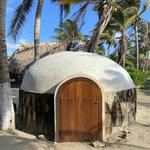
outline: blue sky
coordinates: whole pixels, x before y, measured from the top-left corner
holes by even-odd
[[[42,17],[41,31],[40,40],[43,41],[51,41],[55,40],[51,37],[55,35],[54,30],[59,24],[59,7],[56,5],[58,4],[50,3],[50,0],[45,0],[43,12]],[[8,54],[9,56],[16,50],[19,45],[19,43],[33,42],[33,33],[35,13],[36,8],[37,4],[37,0],[34,0],[34,4],[30,14],[28,15],[27,20],[21,34],[20,34],[16,43],[13,42],[12,38],[7,36],[7,42]],[[96,23],[98,18],[96,13],[92,11],[92,7],[89,7],[87,12],[85,20],[85,24],[82,29],[82,33],[85,34],[89,34],[90,32],[94,27]],[[6,26],[7,32],[8,34],[11,19],[13,12],[19,4],[20,4],[21,0],[7,0],[7,7],[6,22]],[[150,9],[148,9],[142,16],[146,21],[150,21]],[[73,12],[75,12],[76,11],[78,7],[76,6],[73,7]],[[142,0],[145,1],[147,0]]]

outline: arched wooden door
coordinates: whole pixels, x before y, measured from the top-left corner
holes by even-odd
[[[82,142],[88,141],[101,140],[102,138],[102,97],[100,88],[98,87],[96,83],[89,79],[79,77],[81,78],[74,78],[62,84],[58,90],[57,95],[57,109],[58,113],[57,120],[57,127],[58,141],[61,142],[71,142],[75,141]]]

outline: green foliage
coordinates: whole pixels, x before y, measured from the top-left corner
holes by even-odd
[[[84,0],[62,0],[60,2],[65,4],[78,3],[86,1]],[[55,0],[55,1],[56,1],[57,0]]]
[[[105,54],[105,50],[103,45],[101,44],[99,44],[97,50],[96,48],[96,53],[100,55],[104,55]]]
[[[111,28],[110,29],[118,30],[116,31],[124,32],[130,25],[134,23],[136,18],[137,18],[138,12],[138,8],[134,6],[131,6],[123,9],[120,7],[116,8],[114,12],[113,10],[112,19],[111,17],[109,24],[107,25]]]
[[[68,19],[64,22],[63,22],[61,27],[55,29],[56,36],[54,37],[57,39],[61,41],[65,41],[69,40],[67,41],[71,40],[70,41],[78,39],[80,39],[81,35],[81,34],[77,25],[74,21]]]
[[[150,71],[144,71],[133,68],[125,68],[128,72],[131,77],[132,78],[135,85],[143,85],[144,81],[149,78],[150,78]]]
[[[149,90],[150,90],[150,78],[149,78],[145,80],[143,84],[143,88]]]
[[[23,79],[25,73],[25,69],[24,71],[21,71],[18,75],[18,79],[21,80]]]
[[[135,58],[135,54],[134,54],[135,52],[132,55],[130,52],[129,54],[126,54],[126,67],[128,67],[128,68],[135,68],[135,64],[136,64],[136,58]],[[135,51],[135,50],[134,50]]]
[[[33,4],[33,0],[23,0],[22,2],[17,8],[14,13],[11,21],[10,30],[9,34],[14,38],[12,39],[16,40],[17,37],[21,31],[21,30],[25,23],[27,18],[27,13],[28,15],[31,9]]]

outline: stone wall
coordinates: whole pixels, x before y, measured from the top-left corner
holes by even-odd
[[[118,92],[112,92],[114,93],[108,92],[104,94],[106,94],[105,105],[105,131],[107,137],[110,133],[111,134],[113,127],[124,127],[134,123],[135,122],[136,114],[136,89],[128,89],[130,90],[126,90]]]
[[[19,112],[21,120],[22,125],[26,128],[27,131],[36,135],[40,135],[41,134],[45,135],[48,139],[53,140],[54,140],[54,95],[48,94],[42,94],[26,92],[21,90],[19,92]]]
[[[43,134],[46,136],[50,137],[51,140],[54,139],[54,95],[46,94],[36,94],[20,90],[19,95],[19,104],[20,114],[22,121],[23,125],[27,128],[33,133],[38,134]],[[135,122],[136,112],[136,90],[134,89],[128,89],[130,90],[126,90],[118,92],[109,92],[105,93],[105,100],[104,98],[105,104],[105,136],[107,137],[112,133],[113,127],[121,127],[129,125],[134,123]]]

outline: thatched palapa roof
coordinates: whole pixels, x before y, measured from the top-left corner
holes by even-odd
[[[33,43],[31,44],[25,44],[20,46],[9,59],[10,72],[13,73],[17,74],[23,71],[29,67],[34,61],[34,50]],[[45,43],[41,43],[40,46],[40,58],[42,58],[48,55],[53,54],[59,52],[65,51],[67,47],[67,43],[65,42],[49,42]]]

